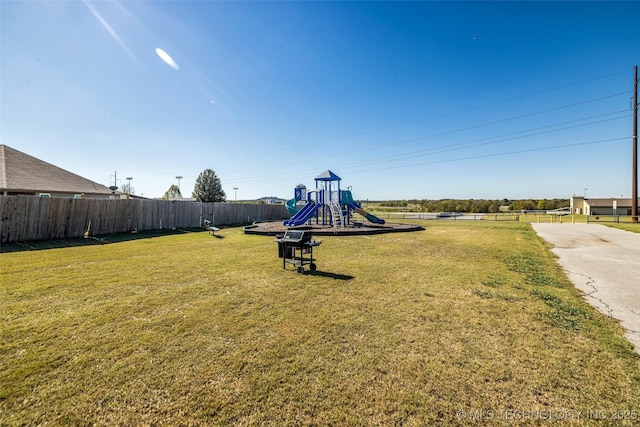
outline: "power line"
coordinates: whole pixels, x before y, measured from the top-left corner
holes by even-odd
[[[556,149],[576,147],[588,145],[593,145],[602,143],[629,140],[631,137],[620,137],[567,144],[558,145],[505,152],[448,159],[392,166],[376,168],[370,168],[358,170],[352,170],[351,173],[361,173],[386,170],[409,168],[413,167],[438,164],[480,159],[512,155],[533,152],[554,150]],[[297,173],[296,175],[284,176],[268,179],[269,182],[289,181],[293,178],[301,177],[306,178],[308,174]],[[246,182],[265,181],[264,176],[259,179],[248,179],[234,182]]]
[[[581,121],[589,120],[623,112],[627,110],[613,112],[529,129],[447,145],[440,147],[435,147],[397,155],[392,158],[388,157],[344,164],[344,168],[350,169],[401,160],[414,157],[465,149],[534,136],[539,134],[555,132],[625,118],[629,116],[619,117],[587,123],[510,138],[470,145],[469,144],[548,128]],[[630,93],[632,91],[623,91],[595,98],[588,99],[498,120],[438,133],[375,146],[370,146],[365,149],[344,152],[326,156],[322,159],[328,159],[389,147],[406,144],[432,138],[440,137],[517,120],[601,101]],[[261,181],[275,182],[296,179],[304,179],[308,177],[308,169],[297,171],[292,171],[285,175],[279,174],[277,178],[270,174],[252,177],[245,177],[235,180],[224,180],[233,184]],[[460,112],[498,104],[512,100],[525,98],[537,94],[549,92],[629,72],[626,70],[561,86],[486,104],[481,107],[468,108]],[[476,157],[479,158],[510,154],[505,152],[504,154],[492,154]],[[542,148],[542,150],[562,147],[571,147],[577,144],[567,145],[548,148]],[[388,168],[410,167],[413,165],[397,165]],[[581,145],[592,144],[597,142],[577,143]],[[439,115],[438,117],[455,114],[458,112]],[[399,126],[392,126],[380,130],[390,129]],[[376,130],[359,134],[375,133]],[[530,151],[536,151],[539,149],[531,149]],[[419,164],[432,164],[428,162]],[[256,168],[250,171],[256,172]],[[350,137],[338,138],[345,139]]]
[[[543,131],[539,132],[535,132],[509,138],[503,138],[502,137],[540,130],[572,123],[604,117],[615,114],[628,113],[627,109],[568,121],[495,136],[486,137],[463,142],[406,153],[393,157],[378,158],[376,159],[343,164],[341,170],[352,170],[366,166],[386,163],[411,158],[420,157],[447,152],[466,149],[503,142],[526,138],[575,128],[628,118],[629,114],[619,117],[612,118]],[[300,171],[284,175],[280,174],[276,180],[272,175],[266,175],[246,178],[238,180],[229,180],[229,182],[236,183],[244,183],[268,180],[271,182],[282,181],[294,179],[303,179],[308,176],[308,171]],[[480,141],[492,140],[496,138],[502,138],[492,141],[482,142]],[[379,170],[377,169],[366,169],[369,170]],[[472,144],[479,141],[480,143]]]
[[[620,75],[629,72],[629,69],[604,75],[546,89],[500,100],[477,106],[468,107],[454,112],[445,113],[399,124],[362,132],[350,135],[327,140],[318,143],[325,143],[338,141],[371,134],[409,125],[411,124],[420,123],[437,118],[455,115],[500,104],[534,96],[584,84],[603,79]]]
[[[445,113],[399,124],[362,132],[354,134],[316,142],[318,144],[324,144],[371,134],[408,125],[463,113],[470,111],[483,109],[487,107],[502,104],[508,102],[532,97],[536,95],[557,91],[563,89],[617,76],[629,72],[629,68],[611,73],[574,82],[504,99],[497,101],[484,104],[480,106],[469,107],[453,112]],[[367,148],[367,149],[344,152],[326,157],[329,159],[335,157],[342,157],[346,155],[360,153],[364,151],[415,142],[421,140],[479,128],[512,120],[529,117],[534,115],[541,114],[609,98],[623,94],[627,94],[631,91],[624,92],[603,97],[576,103],[515,117],[482,124],[466,128],[415,138]],[[256,168],[244,171],[239,171],[239,173],[248,172],[255,172]]]
[[[618,111],[554,124],[499,135],[480,138],[458,143],[424,149],[389,157],[365,160],[357,162],[348,163],[344,165],[345,167],[362,165],[377,164],[400,160],[410,158],[419,157],[446,152],[471,148],[519,139],[571,129],[617,120],[630,117],[629,113],[621,117],[617,117],[553,129],[539,132],[529,133],[525,135],[515,136],[508,138],[503,137],[521,134],[527,132],[535,131],[591,119],[604,117],[615,114],[628,113],[627,109]],[[495,140],[493,141],[478,143],[479,141]]]
[[[333,157],[342,156],[350,154],[354,154],[374,149],[390,147],[432,138],[440,137],[471,130],[477,129],[507,122],[561,110],[573,107],[603,100],[630,93],[632,91],[626,91],[600,97],[577,102],[561,106],[538,111],[489,122],[479,124],[444,132],[405,140],[376,146],[344,153],[337,154],[329,157]]]
[[[604,117],[629,111],[626,110],[617,111],[568,121],[500,135],[481,138],[439,147],[435,147],[408,153],[404,153],[393,158],[386,157],[382,160],[375,159],[364,161],[348,163],[343,165],[342,169],[352,170],[355,168],[375,164],[385,163],[415,157],[421,153],[428,152],[422,155],[437,154],[445,152],[465,149],[470,148],[518,139],[590,125],[629,117],[629,115],[603,120],[565,127],[548,131],[532,133],[511,138],[505,138],[478,144],[468,145],[477,142],[513,135],[544,129],[551,127]],[[246,183],[266,180],[270,182],[282,181],[296,179],[305,179],[308,175],[308,170],[293,171],[285,175],[279,174],[277,180],[271,175],[257,176],[225,181],[235,184]],[[458,132],[458,130],[442,133],[442,135]],[[564,107],[557,107],[557,108],[545,110],[550,112]],[[525,117],[540,113],[539,112],[522,115]],[[510,119],[505,119],[490,123],[499,123]],[[571,104],[572,105],[579,105],[588,101]],[[602,98],[608,98],[616,95],[610,95]],[[431,136],[419,138],[420,139],[430,138]],[[432,150],[434,153],[427,153]]]
[[[368,169],[354,172],[355,173],[376,171],[411,167],[445,163],[479,159],[492,157],[496,157],[517,154],[540,151],[544,151],[563,148],[591,145],[600,143],[627,140],[631,137],[620,137],[618,138],[614,138],[592,141],[569,144],[558,145],[506,152],[481,155],[459,158],[417,163],[402,165],[385,167],[385,168]]]

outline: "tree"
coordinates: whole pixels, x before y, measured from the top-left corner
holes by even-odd
[[[161,199],[165,200],[176,199],[181,199],[182,197],[181,191],[177,185],[173,184],[169,188],[162,197]]]
[[[130,194],[135,194],[135,188],[131,186],[132,185],[128,182],[129,183],[124,183],[121,188],[120,191],[125,194],[132,195]]]
[[[192,197],[196,198],[197,201],[206,203],[213,202],[222,202],[226,201],[226,195],[222,188],[220,180],[212,169],[206,169],[200,174],[196,180]]]

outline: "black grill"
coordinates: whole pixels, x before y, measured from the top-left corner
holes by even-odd
[[[285,233],[279,240],[283,242],[294,244],[298,244],[302,245],[307,244],[311,241],[312,233],[310,232],[299,230],[287,230]]]
[[[312,240],[312,233],[307,231],[299,230],[287,230],[284,235],[277,236],[276,241],[278,245],[278,256],[283,259],[283,268],[286,268],[287,263],[294,265],[299,273],[304,273],[304,266],[308,264],[311,271],[316,271],[316,265],[313,258],[313,248],[320,245],[321,242]]]

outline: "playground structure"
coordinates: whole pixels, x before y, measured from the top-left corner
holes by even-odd
[[[374,224],[384,224],[385,221],[365,211],[360,204],[354,200],[350,190],[341,190],[340,185],[341,178],[329,170],[327,170],[315,178],[316,190],[309,190],[303,185],[298,185],[294,191],[294,198],[287,201],[286,206],[293,217],[284,221],[284,226],[293,227],[305,224],[311,225],[315,219],[315,224],[337,228],[342,228],[352,225],[352,212],[358,213]]]

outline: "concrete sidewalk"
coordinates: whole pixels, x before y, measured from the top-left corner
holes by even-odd
[[[559,264],[564,268],[572,282],[585,293],[587,301],[604,313],[619,320],[626,331],[626,337],[634,344],[636,351],[640,354],[640,233],[633,233],[597,224],[569,224],[533,223],[532,226],[539,236],[554,246],[552,250],[559,258]]]

